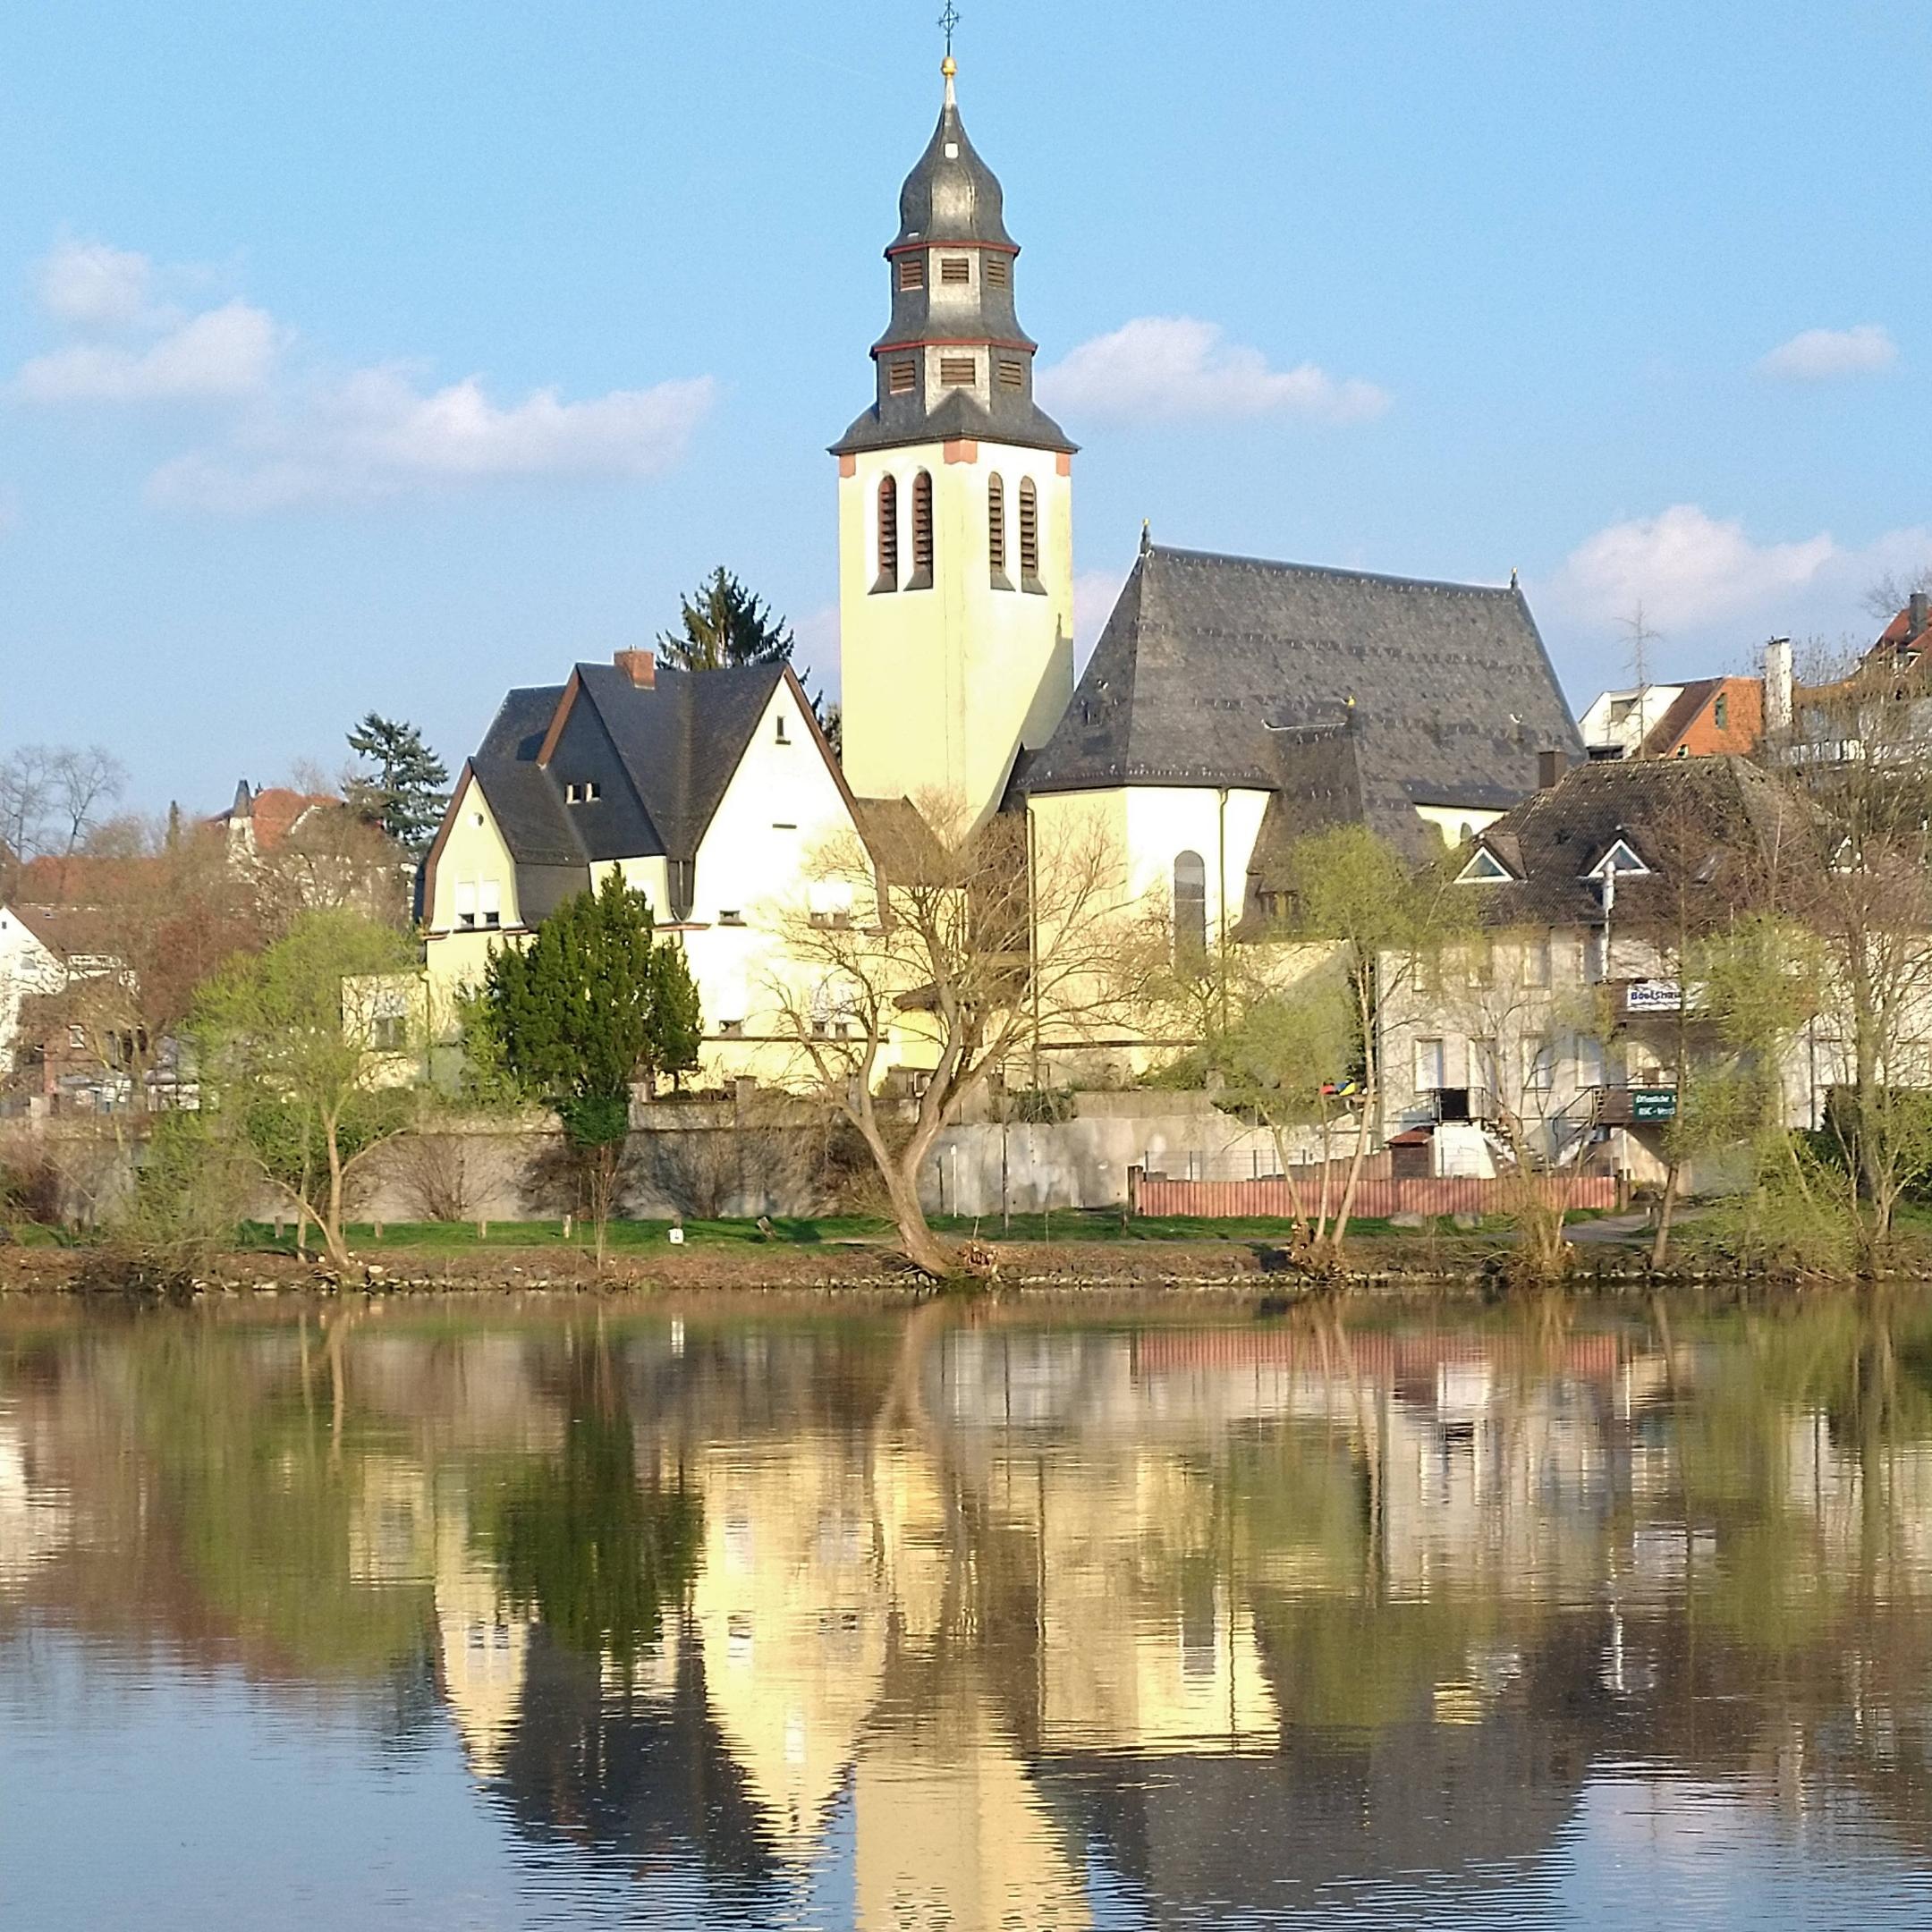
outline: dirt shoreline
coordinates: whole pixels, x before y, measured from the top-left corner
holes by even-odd
[[[592,1296],[599,1298],[739,1294],[910,1303],[929,1296],[933,1287],[884,1245],[692,1247],[641,1259],[614,1256],[600,1276],[587,1254],[547,1249],[448,1253],[400,1249],[363,1260],[368,1275],[340,1280],[325,1266],[284,1255],[236,1252],[197,1269],[164,1269],[104,1249],[0,1248],[0,1295],[190,1300],[365,1292],[378,1296]],[[1339,1281],[1315,1279],[1296,1269],[1284,1249],[1260,1241],[1003,1244],[989,1287],[1004,1296],[1198,1300],[1216,1295],[1246,1302],[1292,1301],[1339,1292],[1350,1295],[1493,1301],[1508,1292],[1499,1252],[1484,1243],[1377,1241]],[[1604,1245],[1579,1255],[1563,1289],[1578,1296],[1624,1294],[1663,1289],[1734,1293],[1855,1285],[1850,1283],[1687,1265],[1653,1275],[1641,1248]]]

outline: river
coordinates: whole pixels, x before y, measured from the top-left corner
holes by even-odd
[[[1932,1914],[1932,1302],[1841,1297],[1745,1311],[1672,1306],[1103,1318],[936,1304],[911,1314],[720,1312],[715,1305],[240,1304],[174,1311],[0,1310],[0,1923],[22,1928],[699,1927],[841,1929],[1250,1927],[1924,1928]]]

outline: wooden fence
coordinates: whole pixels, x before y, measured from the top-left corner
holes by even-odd
[[[1506,1214],[1515,1209],[1526,1184],[1538,1190],[1546,1202],[1570,1209],[1613,1209],[1619,1206],[1617,1177],[1599,1174],[1556,1175],[1502,1179],[1463,1177],[1401,1179],[1364,1177],[1358,1187],[1352,1212],[1361,1218],[1388,1218],[1402,1213],[1433,1216]],[[1297,1209],[1286,1180],[1280,1176],[1230,1181],[1189,1181],[1148,1174],[1135,1167],[1129,1172],[1130,1211],[1143,1216],[1210,1218],[1294,1218]],[[1312,1216],[1318,1205],[1319,1186],[1297,1179],[1302,1214]],[[1331,1178],[1329,1197],[1331,1209],[1339,1205],[1346,1179]]]

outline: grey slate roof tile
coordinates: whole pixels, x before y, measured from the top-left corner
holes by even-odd
[[[1431,837],[1413,809],[1419,803],[1503,809],[1535,788],[1539,751],[1581,755],[1580,739],[1521,591],[1416,580],[1148,546],[1135,566],[1058,730],[1025,775],[1030,792],[1112,788],[1122,784],[1224,785],[1275,791],[1284,803],[1276,827],[1306,818],[1323,797],[1349,792],[1352,815],[1415,852]]]

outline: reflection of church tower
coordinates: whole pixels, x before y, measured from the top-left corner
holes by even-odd
[[[998,803],[1018,748],[1045,742],[1072,691],[1071,442],[1033,401],[1034,343],[1021,331],[1014,307],[1016,248],[1003,225],[1001,186],[966,139],[947,57],[944,108],[930,142],[901,191],[901,230],[889,250],[892,319],[873,350],[877,400],[838,442],[843,765],[855,792],[882,798],[946,792],[978,816]]]

